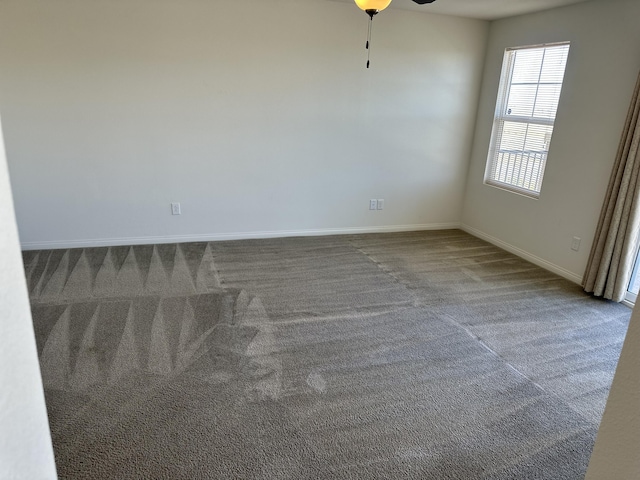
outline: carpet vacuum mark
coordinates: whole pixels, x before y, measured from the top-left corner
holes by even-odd
[[[628,308],[591,298],[574,285],[461,231],[432,232],[24,252],[24,260],[58,471],[61,478],[181,478],[306,479],[317,478],[526,479],[576,479],[583,478],[630,315]]]

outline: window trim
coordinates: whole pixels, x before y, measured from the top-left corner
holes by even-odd
[[[540,180],[540,191],[538,192],[494,179],[492,174],[497,155],[498,143],[502,138],[502,130],[506,121],[527,125],[538,125],[555,127],[555,121],[557,117],[557,111],[553,120],[538,117],[514,116],[508,116],[504,113],[512,82],[515,65],[515,56],[509,53],[516,51],[554,47],[566,46],[570,47],[571,41],[565,41],[506,48],[504,52],[499,84],[493,117],[490,141],[483,182],[485,185],[517,194],[536,200],[540,197],[542,186],[542,180]],[[543,180],[551,143],[551,139],[545,153],[544,164],[540,170],[540,174]],[[566,74],[566,64],[561,87],[563,87]],[[541,85],[540,78],[535,85]]]

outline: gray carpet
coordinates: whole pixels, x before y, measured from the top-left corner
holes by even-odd
[[[584,476],[630,315],[626,307],[586,296],[577,286],[463,232],[451,231],[23,252],[58,470],[60,478],[391,479],[578,479]]]

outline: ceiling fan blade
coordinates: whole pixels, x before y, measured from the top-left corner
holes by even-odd
[[[416,3],[420,5],[429,4],[434,2],[436,0],[412,0]]]

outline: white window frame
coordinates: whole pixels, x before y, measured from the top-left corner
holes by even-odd
[[[632,274],[629,281],[623,302],[625,304],[632,307],[636,304],[638,294],[634,293],[631,289],[636,282],[636,278],[640,275],[640,251],[636,252],[636,257],[633,264]]]
[[[570,46],[570,42],[562,42],[507,48],[505,52],[503,62],[490,145],[485,171],[484,184],[526,196],[535,199],[539,199],[550,145],[553,133],[550,137],[545,149],[533,152],[523,151],[506,153],[509,157],[506,168],[503,160],[498,160],[499,152],[505,121],[530,125],[555,126],[555,117],[551,119],[532,116],[518,116],[508,114],[508,108],[509,94],[511,90],[515,59],[514,52],[529,49],[543,49],[551,47]],[[525,178],[530,167],[530,176],[535,182],[535,188],[524,188],[516,184],[519,178]],[[511,182],[505,180],[509,174],[505,173],[505,168],[511,172]],[[541,84],[539,76],[537,84],[537,92]],[[498,180],[504,172],[505,181]],[[515,155],[515,160],[511,161],[511,155]],[[525,154],[527,156],[526,165],[524,158]],[[523,164],[526,171],[522,172]],[[516,176],[515,168],[519,169]],[[508,166],[512,165],[511,171]]]

